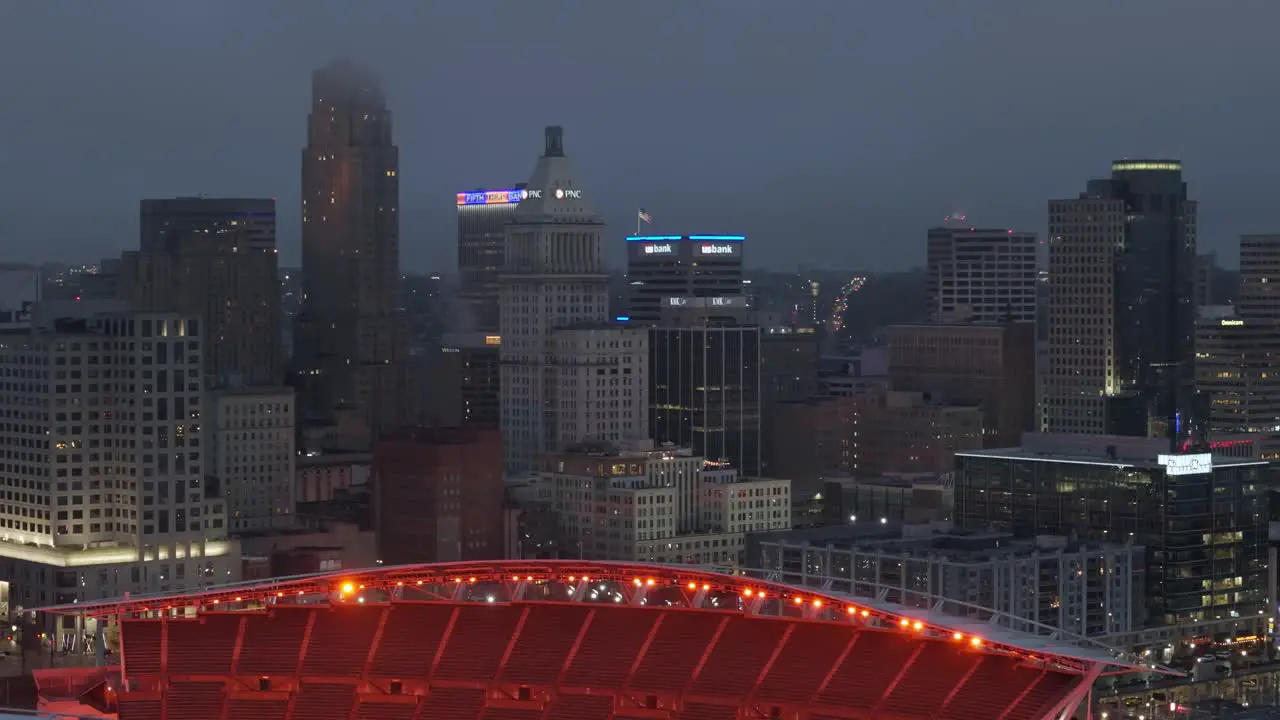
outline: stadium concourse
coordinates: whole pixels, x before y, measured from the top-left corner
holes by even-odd
[[[138,597],[49,608],[45,612],[106,617],[120,623],[119,664],[97,683],[77,685],[82,703],[129,720],[586,720],[665,718],[712,720],[747,718],[1011,720],[1069,717],[1087,698],[1098,675],[1153,669],[1098,649],[1052,645],[1042,637],[1013,635],[988,624],[965,628],[898,606],[684,567],[574,561],[504,561],[389,567],[243,583],[193,594]]]

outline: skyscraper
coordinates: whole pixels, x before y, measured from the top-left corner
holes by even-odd
[[[492,333],[499,330],[499,278],[503,265],[503,252],[505,240],[505,226],[513,218],[517,206],[524,196],[524,184],[508,190],[476,190],[457,193],[456,201],[458,216],[458,238],[459,296],[471,316],[450,329],[456,332],[474,331]]]
[[[1077,432],[1164,437],[1182,447],[1200,431],[1203,418],[1195,392],[1193,342],[1195,327],[1194,286],[1196,267],[1196,203],[1188,199],[1180,162],[1168,160],[1124,160],[1113,162],[1111,178],[1091,181],[1079,198],[1049,202],[1049,356],[1044,388],[1042,429],[1053,432]]]
[[[277,262],[275,200],[269,199],[170,198],[142,200],[140,207],[140,249],[123,253],[118,290],[136,311],[169,311],[205,320],[205,367],[209,387],[279,384],[283,370],[281,290]]]
[[[1258,458],[1269,460],[1280,458],[1280,377],[1274,370],[1275,358],[1280,357],[1280,235],[1248,235],[1240,237],[1240,284],[1237,302],[1234,306],[1203,308],[1196,333],[1196,361],[1197,389],[1208,397],[1208,422],[1215,449],[1240,444],[1252,444]]]
[[[661,236],[633,236],[627,238],[628,260],[627,278],[631,292],[629,317],[634,324],[656,325],[662,317],[663,304],[667,298],[714,298],[737,297],[743,295],[743,252],[745,235],[665,235]]]
[[[1036,318],[1037,241],[1036,234],[1003,229],[936,227],[927,232],[927,254],[930,313],[935,320],[991,323],[1034,322]]]
[[[500,424],[507,472],[518,473],[534,470],[542,456],[583,440],[617,441],[647,438],[647,336],[643,331],[608,325],[609,279],[602,260],[601,239],[605,226],[565,157],[562,128],[547,127],[544,153],[538,160],[521,201],[506,229],[504,267],[500,282],[501,377]]]
[[[392,140],[392,118],[376,76],[346,61],[338,61],[314,72],[307,144],[302,153],[302,248],[304,305],[298,321],[295,364],[302,382],[301,408],[306,419],[330,419],[349,408],[372,434],[409,422],[413,411],[410,400],[416,395],[407,388],[408,323],[400,303],[398,150]]]

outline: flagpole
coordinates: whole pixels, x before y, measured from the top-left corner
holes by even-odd
[[[641,236],[641,224],[642,222],[641,217],[642,209],[638,209],[636,215],[636,236]]]

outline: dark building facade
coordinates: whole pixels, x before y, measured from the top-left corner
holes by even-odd
[[[283,371],[282,309],[276,240],[276,211],[273,199],[170,198],[142,200],[140,207],[140,249],[122,254],[116,291],[136,310],[176,312],[204,319],[209,342],[205,343],[206,387],[217,388],[235,384],[272,385],[280,383]]]
[[[497,335],[478,333],[447,335],[442,339],[441,346],[431,353],[426,364],[428,381],[424,383],[423,405],[428,424],[434,427],[463,427],[498,428],[500,421],[500,385],[501,373],[500,358],[501,338]]]
[[[1267,608],[1267,520],[1265,462],[1201,454],[1167,455],[1165,439],[1071,435],[1026,435],[1022,447],[956,453],[955,522],[960,529],[1006,531],[1021,537],[1061,535],[1087,542],[1130,542],[1147,548],[1146,591],[1148,617],[1157,625],[1197,622],[1232,624],[1236,621],[1265,623]],[[1214,629],[1205,627],[1196,632],[1213,635]]]
[[[414,416],[407,367],[409,325],[400,303],[398,150],[392,139],[392,118],[376,76],[368,71],[341,60],[314,72],[307,145],[302,152],[302,248],[304,304],[296,323],[295,368],[301,381],[300,404],[307,419],[329,420],[342,411],[354,413],[372,438],[385,429],[401,426]]]
[[[459,296],[470,316],[450,330],[495,333],[499,332],[499,276],[503,266],[505,227],[514,216],[516,207],[524,197],[524,183],[507,190],[475,190],[457,193]]]
[[[498,559],[503,555],[504,490],[501,439],[498,431],[473,428],[411,428],[388,433],[374,446],[372,474],[375,520],[379,557],[387,564],[419,563]]]
[[[1164,437],[1175,447],[1202,444],[1205,434],[1205,401],[1196,395],[1194,377],[1195,291],[1199,262],[1196,251],[1196,202],[1189,200],[1180,162],[1169,160],[1124,160],[1113,162],[1111,178],[1092,180],[1079,198],[1049,202],[1049,256],[1048,365],[1042,429],[1053,432],[1088,432],[1114,435]]]
[[[743,295],[743,254],[745,235],[663,235],[659,236],[633,236],[627,238],[628,280],[630,287],[630,321],[641,325],[658,325],[668,298],[725,298]]]
[[[738,325],[728,321],[707,320],[695,326],[651,329],[649,339],[650,397],[650,423],[652,439],[657,443],[669,442],[681,447],[692,447],[695,454],[710,460],[727,462],[744,476],[760,476],[762,464],[761,418],[760,331],[758,327]]]

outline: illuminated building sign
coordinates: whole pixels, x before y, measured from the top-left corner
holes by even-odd
[[[659,255],[672,254],[675,249],[673,245],[669,243],[664,244],[653,244],[642,246],[644,255]]]
[[[1206,453],[1202,454],[1174,455],[1158,455],[1158,463],[1166,468],[1167,475],[1174,476],[1205,474],[1212,472],[1213,466],[1212,454]]]
[[[511,189],[507,190],[461,192],[456,194],[456,206],[491,205],[517,204],[527,197],[538,197],[538,191],[528,191],[521,189]]]
[[[1241,326],[1245,325],[1244,320],[1236,319],[1224,319],[1220,321],[1221,326]]]
[[[554,197],[557,199],[581,199],[583,193],[579,190],[556,188],[554,191]]]
[[[501,345],[501,336],[493,335],[486,335],[484,339],[484,345]]]
[[[707,245],[705,244],[700,246],[700,254],[705,255],[731,255],[735,253],[735,246],[729,245]]]

